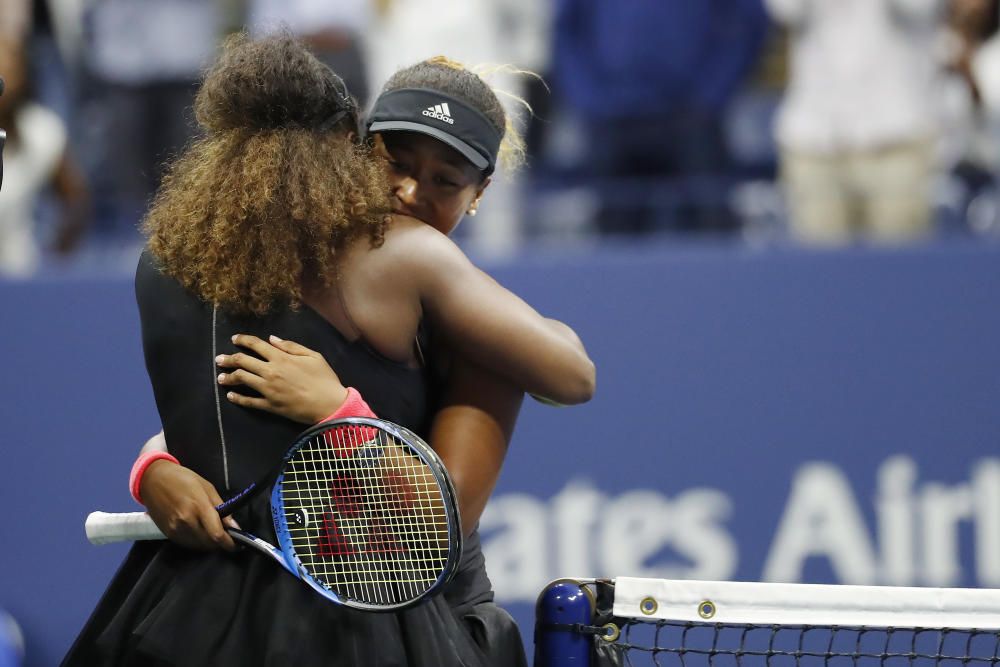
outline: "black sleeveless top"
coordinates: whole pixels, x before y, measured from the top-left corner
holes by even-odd
[[[226,387],[220,387],[215,379],[220,371],[213,360],[218,353],[251,352],[236,347],[230,340],[234,333],[249,333],[266,340],[271,334],[300,343],[321,353],[336,371],[345,386],[355,386],[377,415],[426,436],[434,386],[428,373],[380,357],[360,340],[349,343],[335,327],[306,305],[295,311],[285,309],[263,317],[230,314],[190,295],[178,283],[160,273],[144,253],[137,272],[136,290],[142,326],[143,350],[158,409],[170,450],[186,466],[195,470],[215,485],[223,496],[243,488],[270,470],[305,426],[266,412],[240,407],[225,399]]]
[[[446,592],[412,609],[396,613],[361,612],[339,607],[320,597],[268,559],[250,551],[234,553],[189,551],[167,542],[136,543],[62,665],[242,665],[280,666],[289,665],[525,665],[520,636],[508,614],[494,605],[477,534],[466,542],[460,571]],[[322,353],[346,386],[356,387],[377,415],[425,435],[435,401],[434,384],[425,370],[409,368],[378,355],[361,341],[347,341],[337,329],[307,306],[262,317],[232,315],[205,303],[159,271],[148,253],[143,253],[136,273],[136,286],[146,363],[170,452],[217,487],[224,497],[245,487],[276,465],[287,447],[305,427],[289,420],[229,403],[217,381],[216,354],[236,352],[230,336],[245,332],[266,339],[271,334],[300,343]],[[234,516],[243,528],[273,541],[274,537],[265,492]]]

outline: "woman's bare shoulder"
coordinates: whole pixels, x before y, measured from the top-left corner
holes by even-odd
[[[397,293],[402,284],[422,292],[428,280],[432,280],[454,262],[454,252],[464,257],[454,243],[438,231],[419,220],[407,216],[393,215],[390,224],[386,226],[382,242],[374,246],[367,237],[360,238],[342,250],[340,268],[342,275],[354,276],[356,280],[349,282],[373,282],[384,286],[395,285],[392,293]]]
[[[348,246],[342,249],[344,259],[350,258],[352,262],[359,259],[366,264],[370,262],[389,261],[391,255],[405,253],[409,245],[427,237],[427,231],[433,231],[425,224],[415,218],[399,215],[392,215],[390,223],[385,227],[382,240],[376,244],[366,235],[362,235],[353,240]]]
[[[392,214],[390,223],[385,229],[385,242],[394,244],[410,242],[416,239],[423,239],[443,236],[440,232],[418,219],[406,215]]]
[[[411,268],[419,265],[432,266],[450,257],[460,256],[464,258],[464,254],[448,237],[424,222],[408,216],[394,215],[391,223],[387,226],[381,248],[384,259],[403,262]]]

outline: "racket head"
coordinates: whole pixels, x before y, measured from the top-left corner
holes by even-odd
[[[322,596],[349,607],[371,611],[396,611],[414,606],[446,585],[456,572],[462,554],[462,533],[455,488],[440,458],[422,439],[406,428],[384,420],[354,417],[324,422],[304,432],[286,454],[271,493],[271,509],[277,541],[289,568]]]

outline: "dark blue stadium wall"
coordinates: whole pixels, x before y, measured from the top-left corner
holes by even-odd
[[[719,248],[611,248],[575,255],[535,256],[492,269],[494,275],[544,312],[572,323],[586,342],[599,370],[598,396],[587,406],[562,410],[527,404],[500,485],[482,524],[492,580],[530,642],[533,599],[548,580],[565,575],[634,576],[1000,587],[1000,247],[949,246],[895,252],[863,250],[837,253]],[[0,603],[21,622],[27,637],[29,666],[56,665],[125,552],[122,547],[90,547],[83,538],[82,521],[91,508],[132,510],[125,483],[133,453],[158,424],[142,365],[130,280],[0,284],[5,369],[0,391],[0,444],[4,473]]]

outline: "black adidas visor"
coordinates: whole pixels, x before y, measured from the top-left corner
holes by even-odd
[[[439,140],[458,151],[476,167],[488,175],[494,171],[501,138],[489,120],[481,113],[463,101],[430,89],[406,88],[383,93],[376,101],[368,117],[368,132],[375,133],[394,131],[405,131],[421,133]]]

